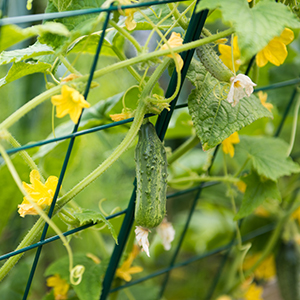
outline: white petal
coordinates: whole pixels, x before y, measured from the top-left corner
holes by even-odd
[[[168,220],[165,218],[162,222],[156,229],[161,238],[163,242],[164,249],[168,251],[171,247],[171,243],[174,239],[175,235],[175,231],[171,223],[166,221]]]
[[[237,76],[233,77],[230,79],[231,83],[230,89],[227,97],[227,101],[233,105],[231,106],[235,106],[239,101],[241,99],[247,96],[249,97],[253,92],[253,87],[256,86],[249,77],[243,74],[238,74]],[[237,87],[235,87],[235,83],[237,83]]]
[[[145,251],[148,257],[150,257],[149,248],[148,233],[151,231],[147,229],[139,226],[136,226],[135,232],[137,241],[139,245],[140,246],[141,246],[143,251]]]

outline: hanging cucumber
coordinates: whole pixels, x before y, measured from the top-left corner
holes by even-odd
[[[278,253],[276,259],[276,264],[278,284],[283,298],[285,300],[300,300],[300,250],[298,245],[293,241],[288,242],[281,242]]]
[[[158,226],[162,221],[166,213],[166,200],[167,178],[167,164],[166,151],[161,141],[157,136],[155,128],[152,123],[146,122],[141,127],[139,134],[139,139],[135,151],[136,168],[137,188],[136,196],[135,219],[137,226],[145,228],[152,228]]]
[[[207,71],[217,79],[222,82],[230,82],[230,78],[234,76],[234,74],[222,61],[211,46],[207,44],[206,44],[202,46],[201,46],[196,49],[196,53],[201,62]]]

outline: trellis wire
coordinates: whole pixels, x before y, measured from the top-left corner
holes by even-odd
[[[206,300],[210,299],[218,282],[222,270],[229,255],[229,251],[235,243],[235,239],[226,245],[198,256],[196,256],[183,262],[175,264],[175,261],[178,254],[202,189],[217,184],[214,182],[210,183],[203,183],[196,187],[168,195],[168,198],[175,197],[187,193],[196,192],[188,217],[169,266],[140,279],[128,283],[110,290],[111,284],[129,234],[133,222],[134,216],[135,189],[134,189],[128,208],[105,218],[108,220],[126,214],[118,237],[119,245],[116,245],[108,268],[104,279],[101,300],[105,300],[110,292],[114,292],[163,274],[167,274],[163,282],[159,296],[162,296],[166,287],[169,276],[169,272],[175,268],[181,267],[222,251],[227,250],[219,268],[219,276],[216,277],[209,291]],[[107,13],[106,20],[103,26],[103,33],[101,36],[84,95],[86,100],[91,83],[109,19],[110,12],[120,9],[139,7],[176,2],[181,2],[186,0],[165,0],[163,1],[155,1],[119,6],[112,6],[108,8],[91,9],[76,11],[71,11],[56,13],[50,13],[38,15],[9,18],[0,20],[0,26],[7,24],[15,24],[68,17],[103,12]],[[51,218],[58,194],[59,188],[62,182],[68,163],[69,158],[75,138],[79,136],[131,122],[133,118],[126,120],[99,126],[89,129],[77,132],[80,120],[76,124],[72,133],[61,137],[38,142],[33,144],[7,150],[7,153],[11,154],[23,150],[59,141],[67,139],[70,139],[69,145],[60,175],[58,184],[49,213],[49,217]],[[37,247],[38,249],[29,277],[23,299],[27,298],[40,253],[43,245],[59,239],[58,235],[45,239],[48,226],[46,222],[40,242],[7,254],[0,256],[0,261],[10,257],[27,251]],[[207,10],[197,14],[193,13],[186,35],[184,42],[189,42],[198,38],[202,30],[207,14]],[[165,109],[158,118],[156,125],[156,129],[162,141],[165,135],[173,110],[176,108],[186,107],[186,104],[176,105],[178,95],[171,104],[171,109],[168,113]],[[266,90],[292,85],[296,85],[300,83],[300,78],[282,82],[256,89],[255,91]],[[270,231],[274,228],[274,224],[269,224],[243,237],[243,242]],[[194,51],[194,49],[181,54],[185,63],[182,72],[181,88]],[[289,111],[293,101],[297,93],[297,89],[295,88],[276,132],[274,136],[278,136]],[[166,97],[170,97],[174,92],[176,85],[176,72],[172,75]],[[91,223],[63,233],[66,236],[93,226],[96,224]],[[254,60],[254,56],[251,60],[246,72],[247,74]],[[3,11],[6,11],[6,0],[3,4]],[[215,156],[218,148],[216,148],[213,158]]]

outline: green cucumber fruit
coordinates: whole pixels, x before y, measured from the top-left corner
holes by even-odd
[[[288,242],[281,242],[278,253],[276,257],[276,270],[278,282],[282,297],[285,300],[300,300],[300,253],[299,246],[293,241]]]
[[[141,126],[139,133],[139,139],[135,150],[136,170],[137,187],[136,196],[135,219],[137,225],[146,228],[152,228],[158,226],[162,221],[166,213],[166,200],[167,178],[167,161],[165,149],[161,141],[158,137],[155,128],[151,122],[147,122]]]
[[[196,49],[196,53],[201,62],[207,71],[217,79],[220,81],[225,82],[230,82],[230,78],[234,76],[234,74],[222,61],[216,53],[212,47],[207,44],[206,44],[202,46],[201,46]]]

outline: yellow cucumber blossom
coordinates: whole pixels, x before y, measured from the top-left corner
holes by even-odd
[[[54,292],[54,296],[55,300],[63,300],[68,299],[67,294],[69,289],[69,285],[66,280],[62,279],[58,274],[55,274],[55,275],[48,278],[47,281],[47,286],[49,287],[53,287]]]
[[[133,117],[133,112],[132,114],[131,110],[127,109],[123,109],[122,111],[123,112],[119,114],[115,114],[109,115],[111,119],[115,122],[127,119]]]
[[[220,54],[220,58],[227,67],[231,70],[236,72],[238,71],[241,64],[241,58],[240,60],[241,54],[238,45],[238,38],[236,35],[233,39],[233,54],[234,64],[234,68],[233,70],[232,59],[232,51],[231,46],[220,44],[218,45],[218,49],[221,55]]]
[[[171,223],[167,221],[167,218],[164,218],[162,222],[156,229],[157,232],[161,238],[163,243],[164,249],[167,251],[171,249],[171,243],[174,239],[175,235],[175,231]]]
[[[59,179],[55,176],[50,176],[44,184],[40,181],[40,173],[36,170],[32,170],[30,174],[30,184],[23,182],[23,186],[26,191],[32,200],[42,209],[43,209],[51,204],[57,185]],[[17,207],[19,208],[18,212],[22,218],[26,215],[36,215],[38,214],[32,205],[25,196],[22,203]]]
[[[137,24],[136,23],[133,18],[134,18],[134,14],[136,11],[136,9],[126,9],[125,11],[126,21],[125,19],[125,24],[126,28],[130,31],[134,30]]]
[[[77,123],[82,112],[83,108],[87,108],[91,106],[90,105],[78,91],[66,85],[63,85],[61,91],[61,95],[56,95],[51,97],[51,100],[52,104],[56,106],[56,117],[61,118],[68,114],[69,114],[71,119],[75,124]]]
[[[247,289],[244,295],[244,300],[263,300],[262,296],[263,290],[263,288],[262,287],[258,287],[255,283],[252,283]]]
[[[276,272],[275,261],[274,255],[270,255],[254,270],[254,274],[255,278],[259,280],[262,279],[267,281],[272,279],[276,276]],[[246,270],[250,269],[253,265],[257,262],[261,255],[262,254],[258,253],[254,255],[247,256],[243,264],[243,269]]]
[[[131,266],[134,259],[135,259],[139,252],[139,248],[136,244],[135,246],[134,244],[132,252],[130,253],[128,258],[124,262],[121,267],[116,270],[116,276],[120,278],[125,280],[127,282],[131,281],[132,277],[131,274],[134,274],[139,273],[143,271],[143,268],[138,266]]]
[[[266,65],[268,61],[276,66],[283,64],[288,54],[288,52],[286,46],[287,45],[292,42],[294,38],[294,34],[292,30],[285,28],[279,37],[276,37],[271,40],[266,47],[261,50],[261,51],[257,53],[256,58],[256,63],[258,67],[262,67]]]
[[[149,232],[151,232],[150,230],[139,226],[136,226],[135,232],[136,236],[136,239],[138,243],[138,245],[142,247],[142,251],[145,251],[148,257],[150,257],[149,249],[149,245],[148,236]]]
[[[230,81],[231,83],[229,91],[227,98],[227,100],[232,106],[233,108],[239,101],[239,100],[247,96],[248,97],[252,94],[254,89],[252,88],[257,85],[256,84],[252,82],[252,80],[247,76],[243,74],[239,74],[236,76],[231,77]]]
[[[265,93],[261,91],[259,91],[258,94],[258,96],[261,102],[261,104],[271,112],[271,111],[273,107],[274,106],[270,103],[265,102],[267,101],[267,97],[268,97],[267,93]]]
[[[234,155],[234,146],[232,145],[239,143],[240,141],[239,137],[237,132],[235,132],[227,138],[222,142],[222,149],[225,154],[229,154],[232,158]]]
[[[171,36],[168,41],[169,46],[172,48],[178,47],[182,45],[183,41],[183,40],[181,37],[180,33],[178,33],[172,32]],[[183,66],[183,61],[181,57],[178,53],[175,53],[175,56],[178,62],[180,69],[181,70]],[[164,50],[169,49],[167,45],[168,44],[164,44],[161,48],[161,50]],[[174,55],[170,54],[166,56],[173,58],[173,56]]]

